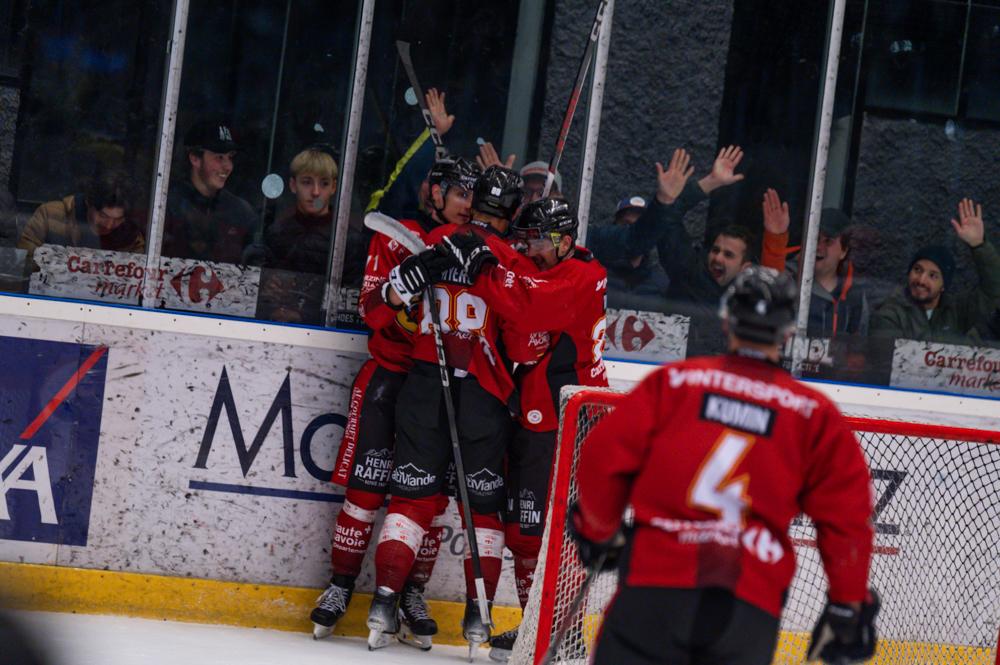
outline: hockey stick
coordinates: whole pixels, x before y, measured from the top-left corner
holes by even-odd
[[[587,574],[584,581],[573,600],[562,624],[553,636],[539,665],[550,665],[556,655],[569,628],[573,618],[581,608],[590,586],[601,570],[607,556],[606,550],[598,558],[587,570]]]
[[[600,0],[595,18],[579,68],[574,87],[569,98],[552,157],[549,162],[548,171],[542,197],[548,197],[563,153],[568,135],[589,69],[594,49],[598,39],[608,0]]]
[[[440,313],[434,305],[433,286],[429,285],[424,294],[424,305],[430,313],[445,406],[460,498],[474,579],[481,619],[485,625],[492,626],[475,530],[472,520],[471,508],[457,430],[456,416],[450,388],[450,378],[441,331]],[[373,212],[365,216],[365,226],[398,242],[415,255],[423,251],[427,248],[418,236],[397,220],[381,213]]]
[[[421,87],[417,78],[410,53],[410,43],[397,39],[396,44],[397,50],[410,84],[417,98],[420,110],[432,141],[435,147],[435,159],[439,160],[447,157],[448,153],[434,123]]]

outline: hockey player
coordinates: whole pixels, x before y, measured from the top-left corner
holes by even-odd
[[[352,387],[348,420],[332,481],[346,486],[344,505],[336,520],[331,554],[333,577],[311,614],[316,638],[327,636],[346,611],[363,559],[371,540],[375,516],[386,496],[393,461],[396,398],[412,363],[412,338],[415,324],[400,307],[388,303],[384,295],[389,271],[410,255],[407,250],[380,234],[371,239],[359,304],[362,316],[373,332],[368,345],[372,358],[362,366]],[[472,187],[478,175],[478,168],[462,158],[436,161],[428,177],[432,204],[430,214],[402,223],[422,238],[438,225],[462,224],[468,221]],[[429,650],[437,625],[429,616],[422,595],[440,548],[443,525],[441,515],[448,504],[444,497],[438,504],[436,517],[421,544],[417,561],[402,591],[403,640]]]
[[[569,528],[577,540],[581,559],[587,567],[617,558],[619,547],[610,543],[620,527],[626,502],[634,508],[634,522],[619,590],[606,614],[592,662],[597,664],[687,662],[763,665],[772,662],[782,605],[796,566],[788,531],[790,521],[802,511],[816,524],[818,546],[829,582],[828,603],[815,629],[808,657],[832,663],[860,662],[873,654],[875,643],[873,620],[879,606],[877,595],[867,587],[873,540],[870,475],[859,444],[837,407],[824,395],[797,382],[778,365],[780,349],[793,330],[796,290],[791,277],[753,266],[738,275],[723,297],[720,313],[729,338],[728,355],[696,358],[665,366],[646,378],[592,431],[583,444],[578,472],[579,502],[571,508]]]
[[[507,455],[507,509],[505,515],[505,544],[514,557],[514,573],[518,598],[523,610],[526,604],[539,554],[558,425],[559,391],[565,385],[607,386],[607,374],[602,358],[606,326],[605,311],[607,272],[589,251],[576,245],[578,222],[569,204],[562,200],[547,198],[527,204],[510,228],[515,247],[536,264],[540,279],[559,275],[576,286],[573,297],[575,316],[563,328],[533,333],[527,339],[530,348],[544,352],[538,361],[520,366],[514,376],[520,399],[516,428]],[[491,638],[490,658],[502,662],[508,660],[518,633],[516,628]]]
[[[471,223],[461,228],[438,228],[427,237],[429,243],[442,239],[441,250],[428,251],[401,264],[390,273],[390,303],[418,303],[426,285],[435,282],[434,292],[451,380],[457,428],[487,598],[492,602],[500,572],[503,541],[500,513],[504,502],[503,460],[513,424],[507,407],[514,387],[503,351],[503,338],[561,326],[573,316],[575,286],[565,279],[532,278],[504,267],[526,262],[501,237],[521,204],[520,177],[508,168],[494,166],[487,169],[474,186]],[[369,614],[370,640],[395,629],[395,607],[423,537],[432,520],[452,452],[429,313],[421,305],[413,353],[414,365],[401,388],[396,411],[396,459],[391,480],[392,497],[376,553],[376,592]],[[466,561],[467,603],[462,632],[472,648],[490,639],[489,626],[481,621],[470,561]],[[420,262],[443,251],[459,266],[439,276]],[[534,352],[529,358],[513,357],[517,361],[538,359]]]

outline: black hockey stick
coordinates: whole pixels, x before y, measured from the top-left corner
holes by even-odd
[[[425,99],[424,94],[417,78],[410,53],[410,43],[405,41],[397,40],[396,45],[399,56],[412,88],[417,98],[418,104],[425,123],[435,147],[435,159],[439,160],[447,157],[448,153],[434,123]]]
[[[542,197],[547,197],[550,192],[565,145],[572,122],[584,85],[603,21],[608,0],[600,0],[595,18],[579,68],[574,87],[569,98],[552,157],[549,162],[549,166]]]
[[[470,551],[470,556],[480,615],[484,624],[492,626],[476,536],[472,518],[471,508],[457,430],[455,410],[450,389],[450,379],[443,341],[440,330],[440,315],[433,296],[433,286],[429,285],[424,294],[425,305],[430,313],[447,418],[461,506],[465,525],[465,532]],[[398,221],[381,213],[373,212],[366,215],[365,226],[388,237],[397,241],[415,255],[427,248],[417,236]]]
[[[590,586],[601,570],[607,556],[606,550],[598,558],[587,570],[587,575],[571,604],[569,610],[564,616],[564,620],[557,631],[553,636],[539,665],[550,665],[555,657],[570,626],[575,616],[580,610]]]

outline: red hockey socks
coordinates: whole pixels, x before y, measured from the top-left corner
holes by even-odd
[[[357,577],[360,573],[363,559],[371,541],[375,516],[386,495],[352,488],[347,488],[343,506],[337,517],[331,552],[333,574]]]
[[[517,595],[522,609],[526,606],[538,561],[538,557],[541,546],[541,536],[522,535],[520,525],[508,523],[506,527],[506,545],[513,555],[514,563],[514,572]]]
[[[445,513],[449,501],[447,496],[442,495],[438,500],[438,513],[434,518],[418,550],[408,581],[421,586],[426,585],[430,578],[438,556],[441,544],[445,519]]]
[[[437,497],[429,497],[414,499],[393,497],[390,502],[388,513],[382,528],[376,553],[376,586],[387,587],[397,592],[401,591],[409,576],[421,544],[435,515],[437,506]]]
[[[493,601],[501,571],[504,542],[504,534],[499,517],[495,514],[485,514],[473,513],[473,521],[487,599]],[[478,598],[472,567],[471,554],[471,549],[466,546],[465,557],[465,568],[467,587],[467,597],[472,598]]]

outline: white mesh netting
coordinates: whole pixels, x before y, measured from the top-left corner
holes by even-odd
[[[1000,435],[992,432],[993,443],[984,443],[991,433],[852,420],[872,471],[876,500],[875,514],[876,546],[871,568],[871,584],[880,591],[883,605],[877,623],[880,641],[874,663],[895,664],[951,663],[993,665],[999,662],[996,649],[1000,619],[1000,445],[995,445]],[[586,576],[564,527],[566,505],[576,498],[575,475],[580,444],[598,420],[612,408],[618,393],[588,389],[561,422],[556,464],[541,557],[511,664],[532,665],[539,661],[551,636],[568,620],[569,627],[552,663],[586,663],[605,608],[617,586],[615,573],[601,574],[591,586],[581,610],[571,617],[566,616]],[[825,601],[826,580],[815,543],[815,528],[802,516],[790,528],[799,564],[781,621],[781,635],[773,663],[803,663],[810,632]],[[563,391],[562,408],[565,415],[567,398],[580,389]]]

